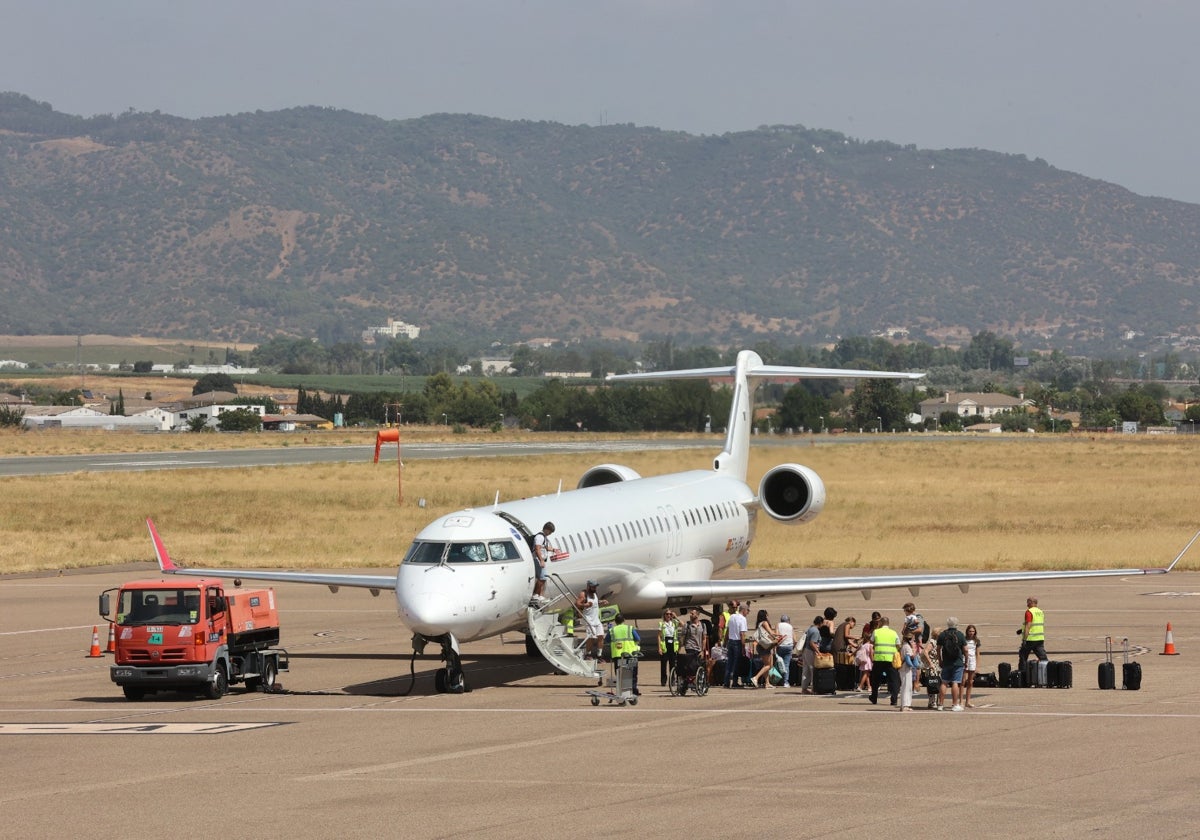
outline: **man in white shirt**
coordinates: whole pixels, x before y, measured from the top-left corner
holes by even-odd
[[[726,651],[726,668],[724,684],[725,688],[741,687],[749,681],[736,679],[743,657],[743,635],[748,629],[748,621],[747,617],[749,609],[747,605],[743,604],[730,616],[727,626]]]
[[[789,671],[795,643],[794,629],[787,614],[783,614],[776,628],[781,639],[776,648],[776,654],[783,660],[783,687],[789,687]]]

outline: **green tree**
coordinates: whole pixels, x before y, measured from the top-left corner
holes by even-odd
[[[262,425],[262,420],[259,414],[248,408],[238,408],[221,413],[218,419],[217,427],[221,432],[238,431],[261,431]]]
[[[226,373],[211,373],[201,376],[196,382],[192,391],[193,395],[218,391],[238,393],[233,379]]]

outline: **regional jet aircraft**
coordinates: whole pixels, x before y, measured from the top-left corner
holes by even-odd
[[[603,463],[584,472],[575,490],[463,510],[438,518],[418,533],[395,574],[383,575],[184,568],[173,565],[153,526],[147,521],[163,573],[315,584],[394,592],[400,619],[412,632],[414,658],[431,642],[438,643],[445,666],[434,673],[438,692],[465,690],[459,644],[517,629],[526,630],[530,652],[539,651],[562,671],[594,678],[596,663],[584,659],[579,645],[560,620],[562,611],[573,609],[574,594],[595,579],[600,595],[632,619],[659,616],[664,608],[800,594],[814,605],[819,592],[858,591],[868,598],[876,590],[957,584],[965,592],[971,584],[1165,573],[1169,568],[1028,572],[1000,572],[751,580],[712,580],[713,574],[734,565],[747,566],[759,511],[787,526],[809,522],[821,512],[826,500],[825,486],[813,469],[789,462],[768,470],[754,491],[747,483],[754,387],[759,380],[834,379],[919,379],[923,374],[765,365],[755,352],[741,351],[732,367],[609,376],[610,380],[648,380],[674,378],[731,378],[735,389],[723,448],[711,468],[644,478],[628,467]],[[549,604],[531,599],[535,570],[528,537],[546,522],[555,523]]]

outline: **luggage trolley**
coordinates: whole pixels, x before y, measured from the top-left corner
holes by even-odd
[[[612,675],[605,679],[604,689],[590,689],[586,692],[591,698],[591,704],[597,707],[602,699],[607,699],[610,704],[616,703],[621,706],[628,704],[632,706],[637,704],[639,697],[633,693],[633,678],[640,654],[623,654],[620,659],[612,662]]]

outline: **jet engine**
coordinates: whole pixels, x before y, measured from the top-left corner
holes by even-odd
[[[759,502],[762,509],[773,519],[789,524],[805,523],[815,518],[822,511],[826,498],[826,491],[822,480],[812,469],[798,464],[783,464],[773,468],[762,477],[759,488]]]
[[[611,464],[603,464],[590,468],[580,479],[577,485],[577,489],[603,485],[638,479],[642,478],[640,474],[628,467]]]

